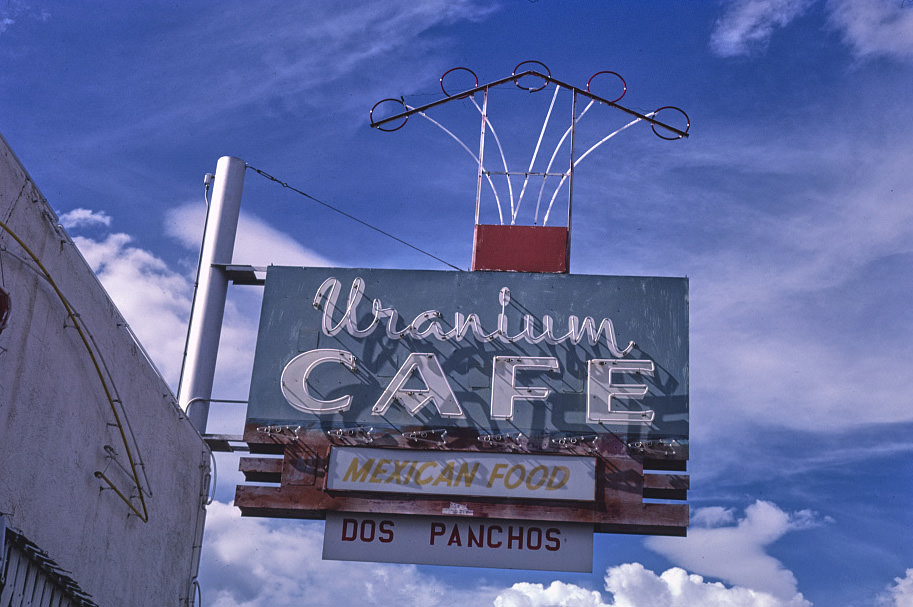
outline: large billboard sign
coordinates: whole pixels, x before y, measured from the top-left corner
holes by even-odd
[[[688,436],[688,296],[686,279],[493,272],[458,272],[270,267],[267,274],[244,438],[253,452],[280,454],[284,457],[241,460],[248,480],[263,484],[239,486],[236,501],[244,514],[323,518],[330,512],[443,515],[455,502],[478,517],[588,523],[598,530],[682,534],[687,521],[687,505],[650,502],[649,498],[684,499],[688,477],[643,470],[684,471]]]

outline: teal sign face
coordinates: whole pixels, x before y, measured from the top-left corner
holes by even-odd
[[[480,439],[510,435],[566,437],[610,433],[625,439],[688,438],[688,279],[481,272],[458,272],[270,267],[267,274],[248,410],[248,424],[289,425],[328,432],[366,432],[381,428],[430,436],[449,429],[460,434],[476,433]]]

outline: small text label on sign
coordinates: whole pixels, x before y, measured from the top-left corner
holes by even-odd
[[[466,518],[360,514],[328,511],[324,536],[323,558],[328,559],[523,569],[588,572],[592,571],[592,526],[550,522]]]

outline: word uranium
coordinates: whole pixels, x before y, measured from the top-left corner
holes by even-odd
[[[576,315],[570,315],[567,322],[568,330],[564,335],[555,335],[554,321],[550,315],[544,315],[541,320],[542,331],[537,334],[535,328],[536,320],[531,314],[524,315],[521,330],[514,335],[510,334],[506,309],[510,301],[510,290],[503,286],[498,294],[501,307],[495,331],[488,332],[484,329],[477,314],[454,313],[453,329],[445,330],[441,325],[442,313],[437,310],[430,310],[420,313],[403,329],[396,329],[399,312],[394,308],[384,307],[380,299],[373,299],[372,304],[373,318],[368,326],[359,329],[357,319],[357,309],[364,298],[365,282],[360,276],[353,280],[342,316],[337,322],[333,318],[342,288],[341,281],[329,276],[318,289],[313,302],[314,307],[323,311],[322,330],[325,335],[334,336],[344,329],[353,337],[363,338],[368,336],[385,321],[387,338],[399,340],[405,337],[422,340],[430,336],[441,341],[461,341],[471,332],[475,339],[484,342],[499,341],[505,343],[513,343],[521,340],[533,344],[544,341],[552,346],[566,342],[578,344],[586,337],[589,344],[594,347],[603,335],[609,351],[616,357],[625,357],[635,346],[635,341],[630,341],[624,349],[619,348],[613,324],[610,318],[603,318],[597,326],[593,317],[587,316],[581,321]]]

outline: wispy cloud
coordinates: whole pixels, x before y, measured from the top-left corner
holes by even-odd
[[[50,18],[50,12],[43,8],[39,9],[34,8],[21,0],[7,0],[4,6],[0,7],[0,34],[5,33],[11,26],[15,25],[18,19],[25,18],[38,21],[45,21]]]
[[[360,1],[341,3],[318,0],[304,4],[227,2],[216,12],[207,12],[198,20],[190,20],[153,43],[132,49],[130,61],[121,62],[111,57],[96,74],[97,86],[121,90],[125,96],[109,102],[112,115],[130,113],[129,119],[112,118],[104,134],[86,133],[82,144],[90,148],[115,138],[119,146],[172,132],[177,123],[201,136],[223,120],[250,121],[244,114],[252,111],[262,117],[280,116],[321,126],[330,114],[351,113],[365,119],[367,109],[377,100],[396,92],[406,93],[427,81],[427,74],[442,71],[447,39],[429,34],[435,27],[480,20],[496,10],[496,6],[476,0],[391,0],[383,3]],[[149,65],[148,79],[136,80],[135,64]],[[135,107],[146,108],[140,116],[133,113]],[[361,127],[362,120],[348,122]]]
[[[728,6],[724,14],[716,23],[711,36],[711,48],[719,55],[725,57],[751,54],[752,52],[765,49],[770,38],[777,29],[787,25],[806,10],[815,0],[733,0]]]
[[[865,58],[880,56],[906,60],[913,58],[913,8],[908,3],[895,0],[828,0],[825,4],[829,24],[840,33],[844,41],[858,57]],[[786,27],[805,12],[817,0],[732,0],[715,24],[710,41],[710,47],[718,55],[724,57],[744,56],[764,51],[777,30]]]
[[[864,99],[829,96],[831,115],[813,124],[804,120],[799,133],[771,136],[762,125],[739,127],[704,124],[703,143],[669,161],[670,169],[689,177],[680,189],[648,190],[636,212],[646,215],[639,225],[676,234],[667,240],[635,234],[625,242],[643,257],[634,260],[634,273],[690,275],[693,421],[700,416],[707,422],[692,426],[701,437],[731,432],[733,421],[833,433],[868,424],[913,421],[913,411],[906,404],[913,380],[905,370],[913,359],[908,302],[913,290],[905,276],[913,253],[913,207],[909,203],[913,174],[909,170],[909,120],[892,121],[894,113],[905,115],[907,103],[892,84],[877,87]],[[611,211],[600,211],[580,232],[617,222]]]
[[[863,58],[880,56],[904,59],[913,59],[913,6],[908,2],[889,0],[872,0],[861,2],[857,0],[829,0],[830,21],[841,33],[845,42],[850,46],[855,54]]]

